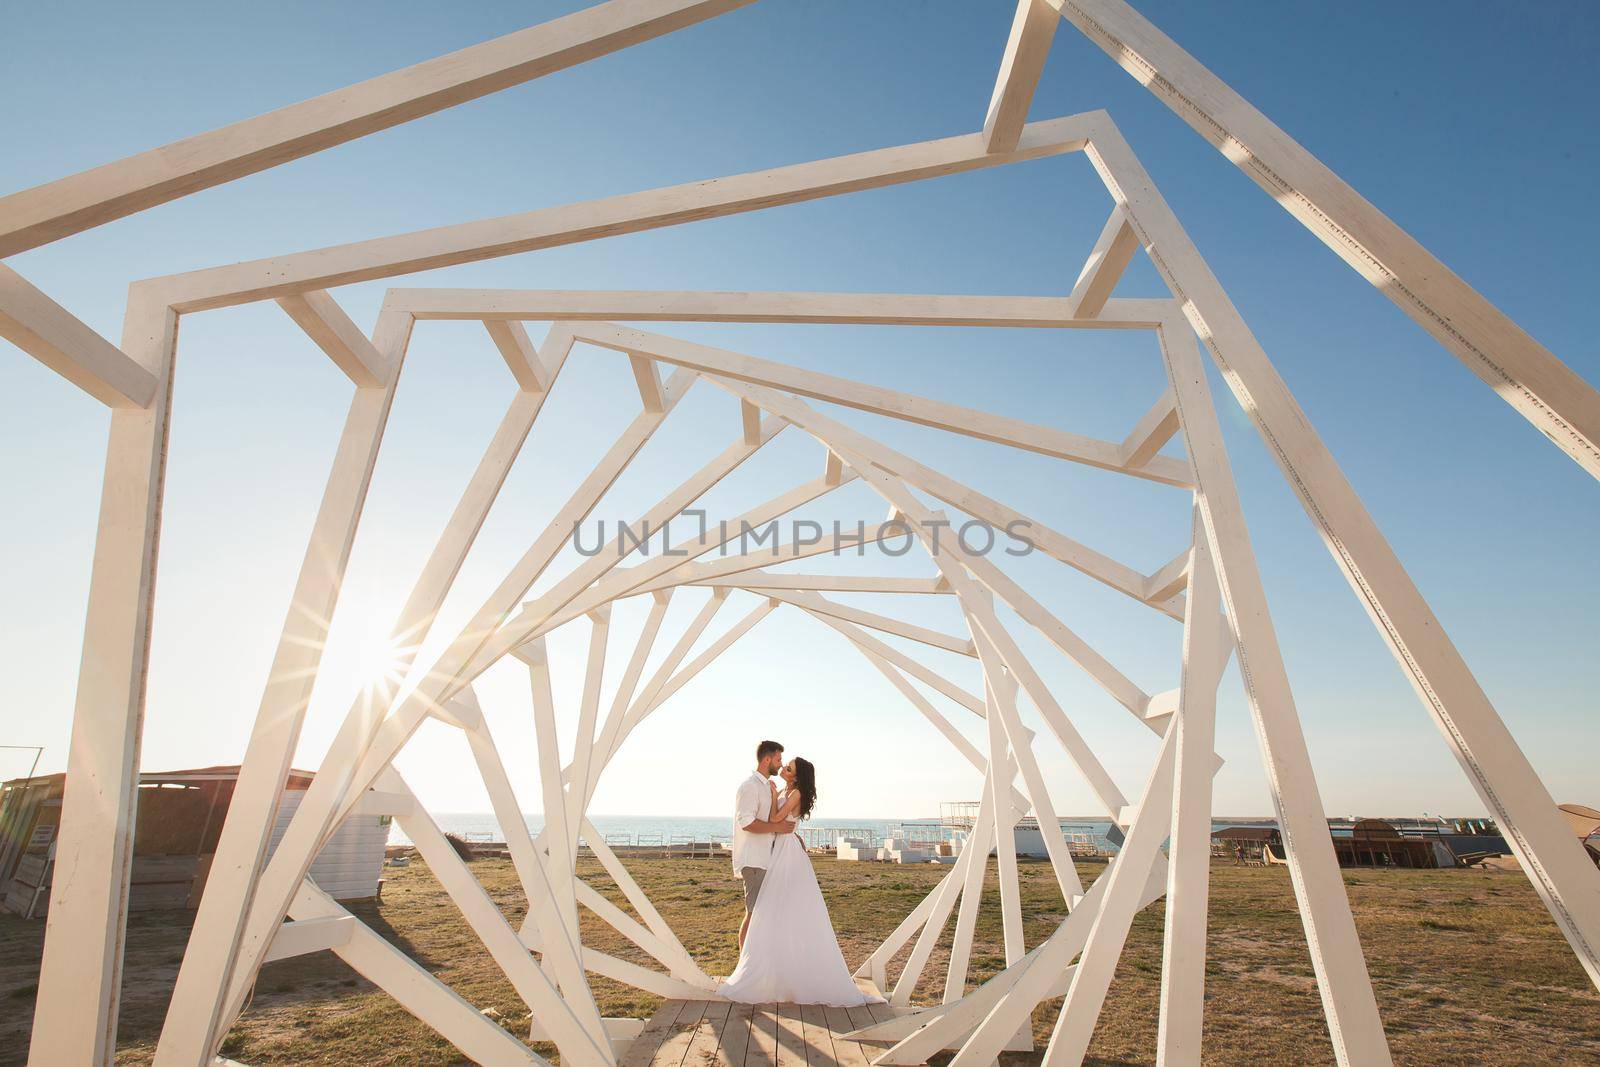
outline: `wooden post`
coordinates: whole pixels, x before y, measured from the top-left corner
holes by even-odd
[[[150,614],[153,603],[177,333],[177,315],[166,307],[129,300],[121,347],[138,362],[159,369],[150,407],[113,409],[55,863],[29,1058],[35,1064],[110,1064],[115,1048],[149,649]]]

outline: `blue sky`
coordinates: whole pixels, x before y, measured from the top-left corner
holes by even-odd
[[[113,339],[131,279],[953,134],[979,127],[1011,16],[1011,3],[818,2],[752,7],[649,44],[147,212],[8,261]],[[1600,673],[1595,647],[1600,502],[1595,483],[1086,40],[1063,26],[1032,108],[1033,119],[1108,108],[1311,416],[1558,800],[1594,803],[1590,745]],[[1591,382],[1600,382],[1600,355],[1589,315],[1600,219],[1589,207],[1600,149],[1600,86],[1587,51],[1600,22],[1590,5],[1144,4],[1145,13]],[[350,392],[347,383],[272,304],[196,315],[183,323],[143,764],[149,769],[235,761],[242,751]],[[36,4],[18,14],[3,51],[0,188],[17,190],[559,15],[582,4],[350,4]],[[1067,291],[1110,205],[1084,158],[1072,156],[440,271],[393,283],[498,287],[788,289],[1047,294]],[[822,817],[935,815],[938,802],[977,796],[977,777],[846,644],[785,609],[642,727],[596,796],[602,813],[718,814],[757,736],[775,735],[822,768]],[[1482,810],[1248,423],[1214,378],[1233,461],[1329,814]],[[13,504],[0,523],[0,644],[10,685],[0,744],[44,744],[47,771],[64,765],[106,431],[103,408],[0,342],[0,482]],[[299,760],[313,766],[357,685],[361,634],[396,610],[509,397],[511,379],[477,326],[431,322],[417,328]],[[662,331],[1117,440],[1161,391],[1161,372],[1147,336],[1023,331],[672,325]],[[1178,552],[1188,531],[1183,493],[854,414],[848,420],[1143,571]],[[591,352],[565,372],[439,622],[460,626],[638,403],[623,361]],[[1177,684],[1178,627],[1039,557],[1012,572],[1150,692]],[[700,385],[596,513],[630,518],[732,439],[733,402]],[[1141,789],[1155,741],[1042,641],[1026,633],[1023,645],[1128,794]],[[1270,807],[1236,674],[1228,673],[1220,699],[1218,812],[1263,813]],[[487,808],[461,741],[426,726],[401,767],[427,803],[443,811]],[[510,663],[486,675],[480,691],[527,808],[539,808],[525,676]],[[820,450],[790,431],[708,502],[734,513],[820,468]],[[1061,811],[1090,812],[1089,796],[1052,744],[1041,754]],[[552,642],[569,720],[586,634],[578,623]],[[882,504],[854,489],[806,512],[822,519],[880,518]],[[366,328],[389,282],[336,294]],[[1159,295],[1160,281],[1139,259],[1118,295]],[[905,610],[930,626],[960,627],[950,604],[919,603]],[[644,613],[619,607],[613,640],[626,654]],[[681,627],[699,604],[691,593],[676,602],[668,626]],[[926,575],[931,565],[910,556],[878,569]],[[976,687],[972,666],[922,656]],[[717,631],[754,602],[731,604]]]

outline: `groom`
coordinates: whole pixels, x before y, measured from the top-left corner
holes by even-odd
[[[770,822],[763,816],[770,814],[771,792],[769,780],[782,766],[783,747],[776,742],[768,740],[760,743],[756,751],[756,766],[751,775],[741,782],[737,790],[732,851],[734,874],[743,881],[745,912],[739,931],[739,944],[742,951],[752,912],[771,856],[775,835],[793,832],[797,824],[791,821]]]

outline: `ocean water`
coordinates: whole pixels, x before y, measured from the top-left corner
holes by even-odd
[[[665,845],[692,842],[726,842],[732,838],[732,818],[727,816],[674,816],[590,815],[590,821],[610,845]],[[801,825],[809,845],[831,844],[835,831],[861,831],[876,842],[894,835],[924,842],[950,839],[954,832],[939,825],[937,819],[829,819]],[[498,821],[492,813],[433,812],[433,817],[442,830],[472,840],[505,840]],[[1091,836],[1104,848],[1115,848],[1106,835],[1112,826],[1108,820],[1062,818],[1063,832]],[[537,835],[544,827],[543,814],[525,814],[524,820],[530,832]],[[390,844],[411,844],[396,822],[391,827]],[[1234,824],[1218,821],[1213,828]]]

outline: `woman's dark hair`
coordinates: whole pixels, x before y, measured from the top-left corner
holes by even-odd
[[[795,775],[794,786],[799,792],[801,798],[798,813],[798,820],[808,818],[814,807],[817,797],[814,767],[811,763],[803,758],[795,757],[794,762]]]

